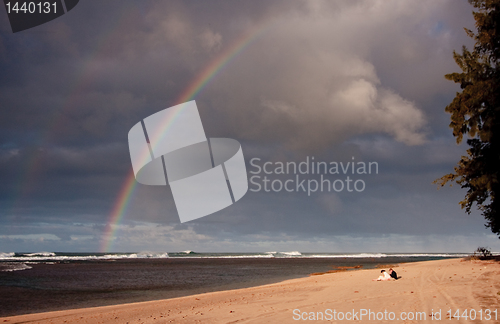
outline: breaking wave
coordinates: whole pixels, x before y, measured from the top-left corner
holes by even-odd
[[[36,261],[40,262],[47,261],[74,261],[97,260],[131,259],[150,258],[167,258],[169,257],[168,253],[164,252],[157,253],[151,252],[125,253],[108,254],[100,253],[65,253],[47,252],[25,253],[6,253],[0,252],[0,261]]]
[[[32,267],[24,263],[20,262],[3,262],[1,263],[0,264],[0,271],[9,272],[24,270],[31,269]]]
[[[392,257],[395,258],[454,258],[470,256],[472,254],[460,253],[359,253],[303,253],[296,251],[245,253],[205,253],[188,251],[166,253],[168,252],[153,252],[147,251],[131,253],[72,253],[50,252],[21,253],[9,252],[0,252],[0,263],[11,262],[47,262],[70,261],[101,260],[140,259],[154,258],[158,259],[169,258],[366,258],[375,259]]]

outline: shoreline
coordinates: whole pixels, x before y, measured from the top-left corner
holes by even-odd
[[[380,282],[371,280],[378,277],[379,269],[362,269],[354,271],[346,271],[286,280],[281,282],[248,288],[220,291],[162,300],[22,315],[0,318],[0,322],[13,323],[29,322],[44,323],[127,323],[151,323],[180,322],[227,323],[236,321],[247,323],[276,322],[295,322],[298,317],[327,315],[327,310],[345,311],[360,309],[370,309],[374,312],[392,312],[398,316],[402,312],[425,312],[428,321],[440,309],[442,318],[448,310],[466,309],[500,311],[500,263],[496,261],[482,261],[458,259],[402,263],[395,269],[402,278],[396,281]]]
[[[0,272],[0,317],[103,306],[107,306],[138,302],[162,300],[188,296],[197,294],[246,288],[281,282],[288,279],[305,278],[313,274],[332,272],[358,266],[368,269],[378,267],[382,264],[397,264],[408,262],[426,261],[426,258],[420,259],[398,257],[362,258],[294,258],[237,258],[195,259],[174,258],[104,261],[74,261],[67,263],[48,263],[32,264],[32,269],[15,272]]]

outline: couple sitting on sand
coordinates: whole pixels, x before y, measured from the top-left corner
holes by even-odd
[[[381,274],[377,279],[373,279],[373,281],[388,281],[392,279],[393,279],[397,280],[398,278],[397,273],[391,268],[389,269],[389,273],[384,270],[381,270]]]

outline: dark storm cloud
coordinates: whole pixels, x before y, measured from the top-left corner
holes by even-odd
[[[64,16],[42,26],[12,35],[4,14],[0,14],[0,221],[3,246],[28,248],[37,242],[46,249],[61,247],[76,250],[97,250],[105,225],[131,169],[127,143],[127,131],[140,120],[171,105],[205,67],[250,30],[262,30],[261,34],[221,70],[196,97],[207,136],[237,138],[242,144],[248,168],[250,159],[258,156],[263,161],[302,161],[308,155],[322,161],[377,161],[381,173],[365,177],[366,189],[363,193],[318,193],[309,197],[301,193],[248,193],[241,201],[220,212],[187,224],[180,224],[169,187],[135,186],[116,243],[118,249],[129,250],[195,247],[231,250],[265,249],[275,243],[313,249],[315,243],[325,249],[331,241],[338,249],[350,245],[363,249],[358,237],[371,236],[370,243],[387,242],[383,235],[393,235],[392,242],[406,240],[423,245],[419,236],[436,235],[428,240],[438,245],[440,235],[483,235],[482,218],[465,216],[456,204],[463,193],[457,188],[438,191],[430,182],[451,170],[465,148],[456,146],[447,126],[449,117],[442,111],[458,89],[442,75],[456,70],[451,53],[469,42],[461,27],[473,28],[471,9],[466,1],[343,1],[274,1],[222,2],[176,1],[86,1]]]
[[[379,61],[383,71],[419,65],[430,71],[445,58],[450,61],[444,53],[436,57],[434,48],[438,43],[451,51],[450,43],[445,32],[435,31],[436,14],[430,15],[426,6],[400,5],[377,5],[363,2],[332,5],[322,2],[296,5],[290,2],[269,4],[260,2],[242,8],[232,4],[219,5],[224,10],[214,10],[214,5],[174,2],[147,4],[107,2],[97,14],[91,3],[79,6],[79,15],[69,15],[15,39],[16,35],[4,35],[5,43],[12,43],[8,66],[15,66],[4,75],[4,80],[20,75],[24,76],[18,87],[10,83],[1,97],[6,103],[6,129],[23,122],[42,132],[49,130],[51,140],[61,143],[117,139],[137,119],[173,103],[190,81],[210,60],[247,30],[261,25],[270,26],[264,35],[237,58],[200,99],[215,118],[232,122],[221,124],[208,121],[208,125],[234,132],[251,140],[284,142],[298,148],[314,146],[320,148],[353,135],[367,133],[385,133],[406,144],[418,144],[424,142],[426,118],[416,103],[398,95],[398,91],[381,82],[375,62]],[[410,74],[421,69],[397,74],[412,80],[397,84],[410,84],[417,90],[424,84],[436,88]],[[443,13],[446,5],[432,5],[432,10]],[[232,84],[245,84],[236,90]],[[248,127],[248,121],[255,121],[253,127]],[[445,84],[440,75],[439,84]]]

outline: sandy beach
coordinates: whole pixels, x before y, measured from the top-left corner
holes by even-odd
[[[287,323],[307,321],[353,322],[408,323],[450,321],[450,313],[452,323],[498,323],[500,307],[500,263],[495,261],[474,261],[459,259],[442,260],[401,264],[394,268],[402,279],[387,282],[371,281],[380,274],[380,269],[360,270],[331,273],[284,281],[279,283],[249,288],[202,294],[165,300],[34,314],[0,318],[1,323]]]

